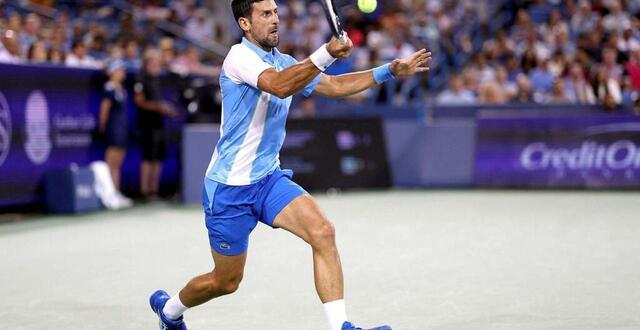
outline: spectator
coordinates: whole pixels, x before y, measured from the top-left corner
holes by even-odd
[[[517,80],[518,75],[522,73],[522,71],[516,58],[513,54],[509,54],[506,59],[505,62],[505,67],[508,73],[508,81],[515,83]]]
[[[547,103],[552,104],[566,104],[570,103],[568,96],[566,95],[566,91],[563,80],[559,78],[554,80],[551,95]]]
[[[58,64],[63,65],[66,61],[66,54],[61,49],[53,47],[49,49],[48,56],[48,61],[53,64]]]
[[[551,11],[547,21],[540,28],[539,32],[543,36],[544,42],[548,45],[554,44],[557,35],[564,34],[569,35],[569,25],[563,21],[560,11],[556,8]]]
[[[28,50],[27,60],[31,63],[41,64],[48,61],[48,52],[44,42],[40,41],[35,41],[37,42],[32,43]]]
[[[26,54],[30,45],[38,40],[38,34],[41,28],[41,21],[39,17],[33,13],[29,13],[25,19],[25,23],[23,28],[19,34],[19,42],[22,47],[20,52]]]
[[[563,52],[561,51],[556,51],[552,57],[549,62],[549,70],[554,77],[558,77],[560,76],[565,72],[567,64],[567,60]]]
[[[517,86],[515,82],[509,81],[507,69],[503,66],[499,66],[496,70],[496,83],[498,87],[502,92],[504,96],[505,101],[511,100],[516,96],[517,92]]]
[[[143,197],[152,200],[158,198],[162,167],[162,163],[166,156],[166,149],[164,125],[164,116],[178,116],[171,104],[162,100],[159,76],[161,72],[160,54],[155,50],[151,49],[145,52],[143,64],[143,71],[134,88],[135,94],[135,101],[138,111],[138,123],[140,130],[142,154],[143,159],[140,171],[140,188]]]
[[[513,53],[515,49],[515,45],[512,40],[508,39],[506,32],[503,30],[498,30],[496,33],[496,38],[489,40],[484,44],[483,49],[484,53],[493,54],[491,59],[500,60],[505,59]]]
[[[478,78],[479,82],[481,83],[489,81],[495,80],[496,72],[492,67],[487,64],[486,58],[483,53],[479,53],[473,56],[472,62],[471,69]]]
[[[577,50],[575,43],[570,40],[570,35],[568,31],[560,31],[554,35],[553,41],[550,45],[550,49],[554,54],[561,53],[566,56],[575,57]]]
[[[629,14],[623,10],[622,5],[619,0],[608,0],[608,6],[610,13],[604,17],[602,23],[605,31],[612,33],[622,33],[626,26],[630,26],[631,22]]]
[[[569,73],[564,82],[567,97],[570,102],[576,104],[595,104],[596,100],[595,95],[591,86],[587,80],[582,66],[578,63],[572,63],[569,69]]]
[[[617,46],[617,50],[628,55],[632,51],[640,49],[640,42],[635,38],[633,28],[630,26],[626,26],[621,36],[618,40]]]
[[[68,54],[65,60],[65,64],[70,67],[96,69],[100,68],[101,64],[87,54],[86,46],[82,42],[77,40],[72,45],[72,49],[70,54]]]
[[[532,25],[530,17],[524,9],[519,9],[517,12],[515,22],[511,29],[511,39],[517,44],[524,41],[528,38],[531,29],[533,25]]]
[[[140,58],[139,49],[138,43],[134,40],[129,40],[126,44],[124,51],[123,60],[125,67],[128,72],[139,72],[142,66]]]
[[[533,92],[532,88],[531,83],[527,76],[523,74],[518,76],[517,81],[518,91],[516,96],[512,102],[514,103],[529,104],[534,102],[533,96]]]
[[[505,104],[508,100],[505,94],[500,89],[498,84],[494,81],[484,81],[480,86],[480,92],[478,98],[479,104]]]
[[[607,77],[614,80],[621,81],[623,72],[624,72],[622,65],[619,65],[617,62],[618,55],[617,50],[610,48],[605,48],[603,51],[603,62],[601,66],[606,73]]]
[[[571,21],[571,28],[575,35],[579,35],[589,33],[595,29],[600,19],[600,15],[595,11],[592,10],[592,5],[590,0],[580,0],[578,6],[578,11],[572,16]]]
[[[621,90],[620,85],[617,80],[609,77],[606,67],[600,67],[597,71],[595,76],[594,87],[597,98],[601,103],[605,105],[605,109],[612,110],[622,103],[622,94]]]
[[[631,51],[630,57],[628,62],[626,65],[626,69],[631,81],[631,85],[634,90],[640,92],[640,48],[635,50]]]
[[[9,29],[0,34],[0,63],[21,63],[20,52],[20,47],[18,42],[16,33],[12,30]]]
[[[127,98],[127,93],[123,86],[124,79],[126,78],[126,68],[123,62],[117,60],[110,64],[107,70],[109,77],[108,81],[104,87],[104,96],[100,107],[99,124],[100,133],[106,136],[107,148],[105,154],[105,160],[110,170],[111,174],[116,190],[120,191],[120,181],[121,177],[120,170],[125,157],[128,144],[128,128],[126,108]]]
[[[531,73],[530,77],[531,81],[531,85],[533,89],[535,98],[538,102],[545,98],[552,90],[553,82],[555,78],[549,70],[549,61],[544,59],[538,61],[535,69]]]
[[[213,40],[214,34],[214,23],[206,9],[201,8],[195,11],[195,16],[188,20],[186,24],[185,31],[186,35],[190,38],[199,42],[209,42]]]
[[[528,13],[535,24],[542,24],[547,21],[553,10],[553,6],[546,0],[534,0],[532,5],[528,8]]]
[[[165,37],[161,40],[160,44],[161,60],[161,65],[163,72],[172,72],[177,73],[172,67],[176,58],[176,53],[173,42],[172,38]]]
[[[438,95],[436,103],[440,105],[467,105],[475,103],[476,99],[474,95],[471,91],[464,88],[462,78],[458,75],[452,75],[449,81],[449,88]]]
[[[220,72],[220,67],[211,66],[203,64],[200,58],[200,54],[197,48],[193,47],[189,47],[186,51],[177,58],[175,60],[172,65],[172,71],[186,75],[194,75],[205,76],[209,77],[218,76]]]
[[[97,61],[103,62],[107,60],[109,55],[107,52],[107,44],[106,37],[102,34],[98,33],[93,36],[88,53],[89,56]]]

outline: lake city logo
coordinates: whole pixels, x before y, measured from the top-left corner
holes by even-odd
[[[29,95],[26,103],[25,116],[26,140],[24,145],[25,151],[28,157],[34,164],[38,165],[44,163],[49,157],[51,151],[52,145],[50,138],[50,132],[49,111],[46,98],[40,90],[34,90]]]
[[[11,114],[8,103],[4,95],[0,91],[0,166],[2,166],[8,156],[10,150],[11,144],[12,131],[11,118]]]

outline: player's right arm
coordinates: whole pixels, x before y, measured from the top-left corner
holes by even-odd
[[[350,55],[353,48],[353,43],[347,37],[347,42],[342,43],[333,37],[330,42],[323,46],[315,53],[308,58],[280,72],[272,68],[265,71],[259,76],[258,83],[258,88],[281,98],[286,98],[297,93],[305,87],[315,79],[317,75],[324,71],[335,59],[342,58],[346,58]],[[327,59],[327,55],[332,57]]]
[[[256,54],[245,48],[235,48],[229,53],[223,67],[224,72],[236,83],[245,83],[283,99],[288,97],[300,91],[308,85],[336,59],[349,57],[354,46],[350,40],[343,44],[333,37],[328,44],[324,45],[310,57],[279,72],[273,67],[265,62]]]

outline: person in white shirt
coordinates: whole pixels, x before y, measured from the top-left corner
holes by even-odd
[[[100,69],[102,66],[102,64],[87,54],[86,46],[80,41],[73,41],[71,53],[68,54],[65,61],[65,65],[71,67],[79,68]]]
[[[449,81],[449,88],[438,95],[436,102],[439,105],[467,105],[472,104],[476,102],[476,98],[474,94],[469,90],[465,89],[463,84],[462,79],[459,75],[452,75]]]
[[[12,30],[7,30],[0,34],[0,63],[11,63],[13,64],[21,62],[20,53],[20,47],[17,38],[16,33]]]
[[[188,20],[185,27],[185,32],[188,37],[197,41],[202,42],[208,42],[213,40],[215,26],[214,22],[211,18],[211,16],[206,9],[199,9],[195,12],[195,16]]]

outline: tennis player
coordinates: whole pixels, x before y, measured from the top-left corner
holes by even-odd
[[[312,92],[331,97],[343,97],[358,93],[383,82],[428,71],[431,54],[423,49],[410,56],[371,70],[332,77],[323,73],[336,59],[349,57],[354,45],[348,38],[344,44],[333,38],[301,63],[277,50],[279,22],[277,6],[274,0],[233,0],[231,4],[236,21],[245,34],[242,42],[232,47],[224,62],[220,80],[223,97],[223,115],[220,139],[215,149],[204,180],[203,203],[207,228],[215,266],[212,272],[195,277],[176,295],[171,297],[163,290],[156,291],[150,298],[151,308],[159,317],[161,329],[187,329],[183,317],[186,310],[237,290],[243,277],[250,234],[259,221],[273,228],[282,228],[301,238],[312,247],[315,286],[327,316],[331,330],[347,330],[358,329],[347,318],[343,290],[343,274],[332,223],[326,218],[313,198],[292,180],[292,171],[279,168],[279,153],[285,137],[285,124],[293,95],[299,92],[309,96]],[[371,329],[382,330],[392,329],[386,325]]]

